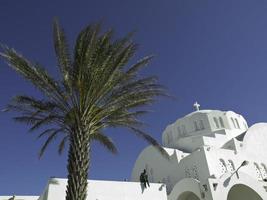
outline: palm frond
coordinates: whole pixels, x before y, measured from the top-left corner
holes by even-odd
[[[47,112],[52,112],[59,107],[57,104],[51,101],[47,101],[41,100],[36,99],[33,97],[22,95],[17,95],[19,96],[15,96],[12,100],[11,103],[14,105],[27,107],[30,111],[30,109],[33,110]]]
[[[26,125],[31,125],[36,123],[40,121],[42,119],[32,116],[16,116],[18,117],[13,117],[13,120],[17,122],[24,123],[28,124]]]
[[[74,51],[74,64],[76,75],[77,81],[82,75],[82,69],[84,69],[87,67],[89,67],[89,63],[91,63],[93,58],[93,54],[95,50],[97,41],[97,38],[101,29],[101,25],[102,24],[98,23],[97,24],[93,24],[88,26],[80,32],[76,40]]]
[[[40,119],[33,124],[29,130],[31,132],[44,126],[46,126],[50,124],[53,124],[58,123],[58,124],[62,121],[63,123],[63,119],[59,116],[55,115],[49,115],[47,116],[46,116]]]
[[[64,137],[61,141],[58,147],[58,152],[60,156],[62,154],[64,149],[65,149],[65,146],[69,139],[69,136],[68,135]]]
[[[93,134],[90,134],[90,138],[92,141],[96,141],[104,147],[110,152],[117,155],[118,151],[116,147],[111,138],[110,138],[102,133],[98,132],[97,132]]]
[[[43,145],[42,146],[39,152],[39,157],[40,159],[43,155],[49,144],[51,144],[52,141],[56,139],[57,135],[61,132],[62,132],[62,129],[57,129],[57,130],[50,132],[50,134]]]
[[[42,132],[38,135],[37,139],[39,139],[47,135],[49,135],[53,132],[58,131],[63,131],[63,129],[52,128],[48,128],[50,129],[47,129]]]
[[[55,19],[53,25],[54,45],[56,56],[57,56],[58,64],[62,77],[64,85],[68,87],[67,88],[69,91],[71,89],[70,76],[72,76],[72,63],[69,51],[69,48],[67,43],[65,34],[63,29],[61,28],[57,19]]]
[[[136,78],[136,76],[140,69],[145,66],[152,60],[154,56],[152,55],[148,56],[147,56],[141,59],[134,64],[127,70],[125,74],[127,76],[125,76],[126,78],[130,77],[132,78]]]
[[[89,166],[90,143],[94,141],[99,143],[112,153],[117,153],[116,147],[112,140],[102,132],[108,127],[125,128],[154,146],[167,159],[168,155],[158,142],[142,129],[145,124],[139,117],[147,113],[147,106],[153,104],[158,96],[166,96],[166,89],[158,83],[157,76],[140,76],[139,71],[152,60],[153,56],[147,56],[128,66],[128,64],[135,55],[138,45],[132,41],[133,32],[118,40],[113,39],[114,30],[101,31],[101,23],[93,24],[84,28],[79,34],[75,42],[73,58],[70,54],[65,33],[56,19],[53,24],[53,34],[55,51],[61,79],[56,80],[40,65],[29,61],[13,49],[4,46],[3,51],[0,55],[12,68],[42,92],[44,98],[40,99],[24,95],[17,96],[7,105],[6,111],[17,111],[20,115],[13,118],[17,121],[30,125],[30,132],[45,127],[39,134],[37,138],[46,138],[39,152],[39,158],[43,155],[48,146],[59,136],[58,153],[62,153],[67,142],[69,146],[68,159],[69,183],[73,184],[67,188],[67,199],[78,199],[77,192],[84,195],[80,198],[86,199],[87,170]]]
[[[33,64],[15,51],[16,50],[5,47],[4,52],[0,54],[0,56],[6,60],[10,66],[27,80],[29,81],[42,92],[48,97],[59,103],[61,103],[62,109],[66,108],[68,105],[66,101],[63,101],[65,98],[64,94],[62,90],[59,86],[59,83],[50,76],[45,69],[38,64]]]
[[[133,132],[133,133],[139,137],[140,137],[146,141],[150,144],[152,144],[161,154],[164,158],[169,159],[170,159],[169,155],[161,145],[159,145],[159,143],[152,137],[150,135],[139,129],[134,127],[128,126],[127,128]]]

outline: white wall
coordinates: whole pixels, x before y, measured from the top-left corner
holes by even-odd
[[[178,150],[167,148],[163,148],[169,153],[170,157],[171,155],[170,160],[164,159],[162,156],[154,147],[150,146],[151,147],[148,147],[144,150],[140,154],[136,161],[132,171],[132,181],[139,181],[139,178],[142,171],[147,168],[148,177],[151,182],[159,182],[166,183],[168,191],[169,193],[169,191],[178,180],[180,180],[183,175],[183,171],[180,172],[179,170],[184,170],[181,168],[179,168],[179,163],[181,159],[185,158],[188,154],[182,152]],[[150,173],[153,172],[153,174]]]
[[[189,155],[177,150],[166,148],[171,156],[171,160],[169,161],[163,158],[153,147],[149,147],[144,150],[140,155],[137,160],[134,166],[132,173],[132,181],[138,181],[141,172],[147,167],[148,176],[151,177],[150,171],[153,170],[153,181],[156,182],[160,181],[166,183],[168,193],[170,192],[175,184],[181,180],[185,178],[193,178],[199,180],[203,180],[207,179],[210,175],[208,167],[204,149],[202,148],[194,152]],[[167,182],[169,178],[169,183]]]
[[[150,199],[157,200],[167,200],[166,190],[165,185],[159,184],[151,184],[149,188],[143,190],[139,182],[133,182],[111,181],[103,181],[89,180],[88,183],[88,193],[87,200],[152,200]],[[47,188],[48,192],[47,199],[43,198],[43,200],[65,200],[65,193],[66,189],[67,179],[60,179],[54,178],[54,183],[50,183]]]
[[[267,123],[259,123],[255,124],[251,127],[248,130],[245,136],[243,142],[244,148],[244,153],[251,157],[252,157],[258,160],[265,160],[263,161],[267,162],[267,147],[266,143],[267,139]]]
[[[15,196],[15,200],[37,200],[39,197],[40,196]],[[9,195],[11,196],[0,196],[0,200],[7,200],[13,197],[13,195]]]

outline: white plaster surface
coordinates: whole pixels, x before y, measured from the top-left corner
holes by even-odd
[[[164,160],[160,154],[152,147],[147,148],[141,153],[137,159],[132,172],[132,180],[138,180],[139,175],[142,170],[146,168],[150,180],[156,182],[162,182],[166,184],[168,196],[168,200],[196,200],[200,199],[211,200],[267,200],[267,145],[265,144],[267,140],[267,123],[258,123],[249,128],[246,121],[243,116],[232,111],[206,110],[199,110],[189,114],[182,118],[178,119],[173,123],[167,126],[162,135],[162,141],[164,146],[171,156],[169,161]],[[248,164],[241,166],[242,162],[246,160]]]
[[[15,200],[38,200],[39,196],[15,196]],[[11,196],[0,196],[0,200],[7,200],[12,199],[13,195],[9,195]]]
[[[167,126],[162,135],[162,140],[164,148],[170,156],[169,160],[165,159],[154,147],[150,146],[144,149],[138,157],[133,168],[131,178],[133,182],[111,181],[89,181],[88,196],[87,200],[179,200],[267,200],[267,123],[259,123],[255,124],[249,128],[246,121],[243,116],[232,111],[206,110],[197,110],[177,120],[173,123]],[[64,200],[66,187],[66,179],[55,179],[50,180],[43,193],[38,200]],[[139,181],[140,173],[146,168],[151,187],[142,191]],[[35,197],[24,197],[25,200],[37,200]],[[0,197],[0,200],[7,200],[7,197]]]
[[[157,200],[167,200],[166,189],[165,185],[152,183],[149,187],[143,190],[139,182],[129,182],[113,181],[109,181],[90,180],[88,183],[88,191],[87,200],[146,200],[150,199]],[[65,195],[67,180],[65,179],[59,179],[55,178],[50,181],[43,194],[39,200],[65,200]]]

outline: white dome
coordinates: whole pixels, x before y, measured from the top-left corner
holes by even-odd
[[[197,110],[181,118],[178,119],[173,123],[169,125],[165,129],[162,135],[162,141],[164,146],[172,148],[177,148],[182,150],[191,151],[198,147],[200,147],[206,144],[206,145],[211,145],[212,147],[214,145],[217,146],[221,143],[215,142],[214,138],[216,137],[216,134],[218,137],[221,137],[220,135],[227,135],[230,139],[243,133],[247,130],[248,126],[246,121],[243,116],[232,111],[220,111],[220,110]],[[211,139],[208,139],[202,137],[214,137]],[[213,139],[214,141],[212,146],[212,140]],[[227,142],[223,140],[220,141]],[[206,142],[204,141],[206,139]]]

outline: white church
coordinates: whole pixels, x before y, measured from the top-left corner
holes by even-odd
[[[249,128],[246,121],[241,115],[231,111],[209,110],[200,110],[200,105],[196,102],[194,105],[195,111],[177,120],[166,127],[162,135],[162,142],[163,146],[170,156],[169,161],[162,157],[160,153],[151,146],[144,149],[139,155],[133,168],[130,182],[120,181],[108,181],[88,180],[89,186],[87,200],[267,200],[267,123],[257,123]],[[51,178],[40,196],[0,196],[0,200],[64,200],[67,180],[65,179]],[[146,168],[150,184],[149,188],[143,188],[139,182],[140,173]]]

